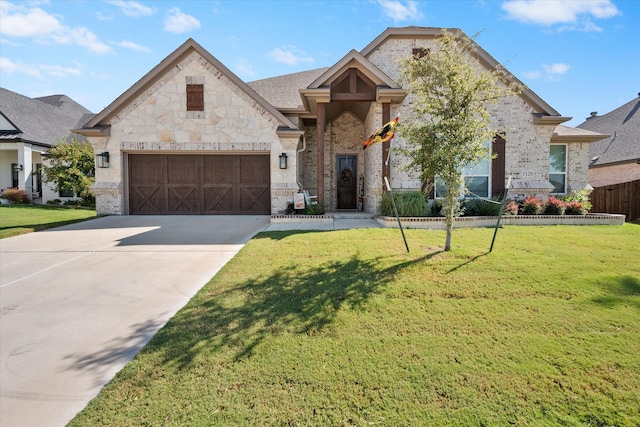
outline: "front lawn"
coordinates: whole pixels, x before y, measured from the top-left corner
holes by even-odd
[[[96,217],[96,211],[88,209],[35,205],[0,205],[0,238],[4,238],[49,228],[60,226]]]
[[[499,233],[493,253],[487,254],[493,229],[462,229],[454,231],[452,252],[441,252],[445,232],[429,230],[405,230],[411,252],[407,254],[398,229],[377,229],[324,232],[272,232],[259,234],[194,297],[72,422],[70,426],[217,426],[260,426],[264,425],[339,426],[504,426],[508,425],[565,426],[638,426],[640,422],[640,225],[626,224],[620,227],[594,226],[504,227]],[[113,347],[114,355],[124,350]]]

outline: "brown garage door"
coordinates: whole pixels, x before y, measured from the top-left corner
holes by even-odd
[[[270,214],[270,171],[268,155],[140,155],[129,155],[129,214]]]

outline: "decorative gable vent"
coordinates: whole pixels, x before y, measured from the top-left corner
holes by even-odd
[[[204,111],[204,84],[186,84],[186,103],[187,111]]]
[[[412,53],[413,56],[418,59],[422,58],[428,55],[430,51],[428,50],[430,49],[422,48],[413,48]]]

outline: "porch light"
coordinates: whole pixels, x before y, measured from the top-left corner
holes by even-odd
[[[282,153],[279,157],[279,168],[282,169],[287,169],[287,155],[286,153]]]
[[[14,170],[18,172],[22,171],[23,170],[23,166],[20,164],[14,164],[13,167]]]
[[[109,156],[110,158],[109,152],[103,152],[96,155],[96,163],[99,168],[108,168],[109,166]]]

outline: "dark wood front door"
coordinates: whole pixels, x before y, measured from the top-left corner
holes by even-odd
[[[357,209],[357,156],[341,155],[336,156],[337,174],[337,209]]]
[[[270,214],[270,171],[268,155],[161,155],[157,154],[141,155],[129,155],[129,213],[134,214]]]

